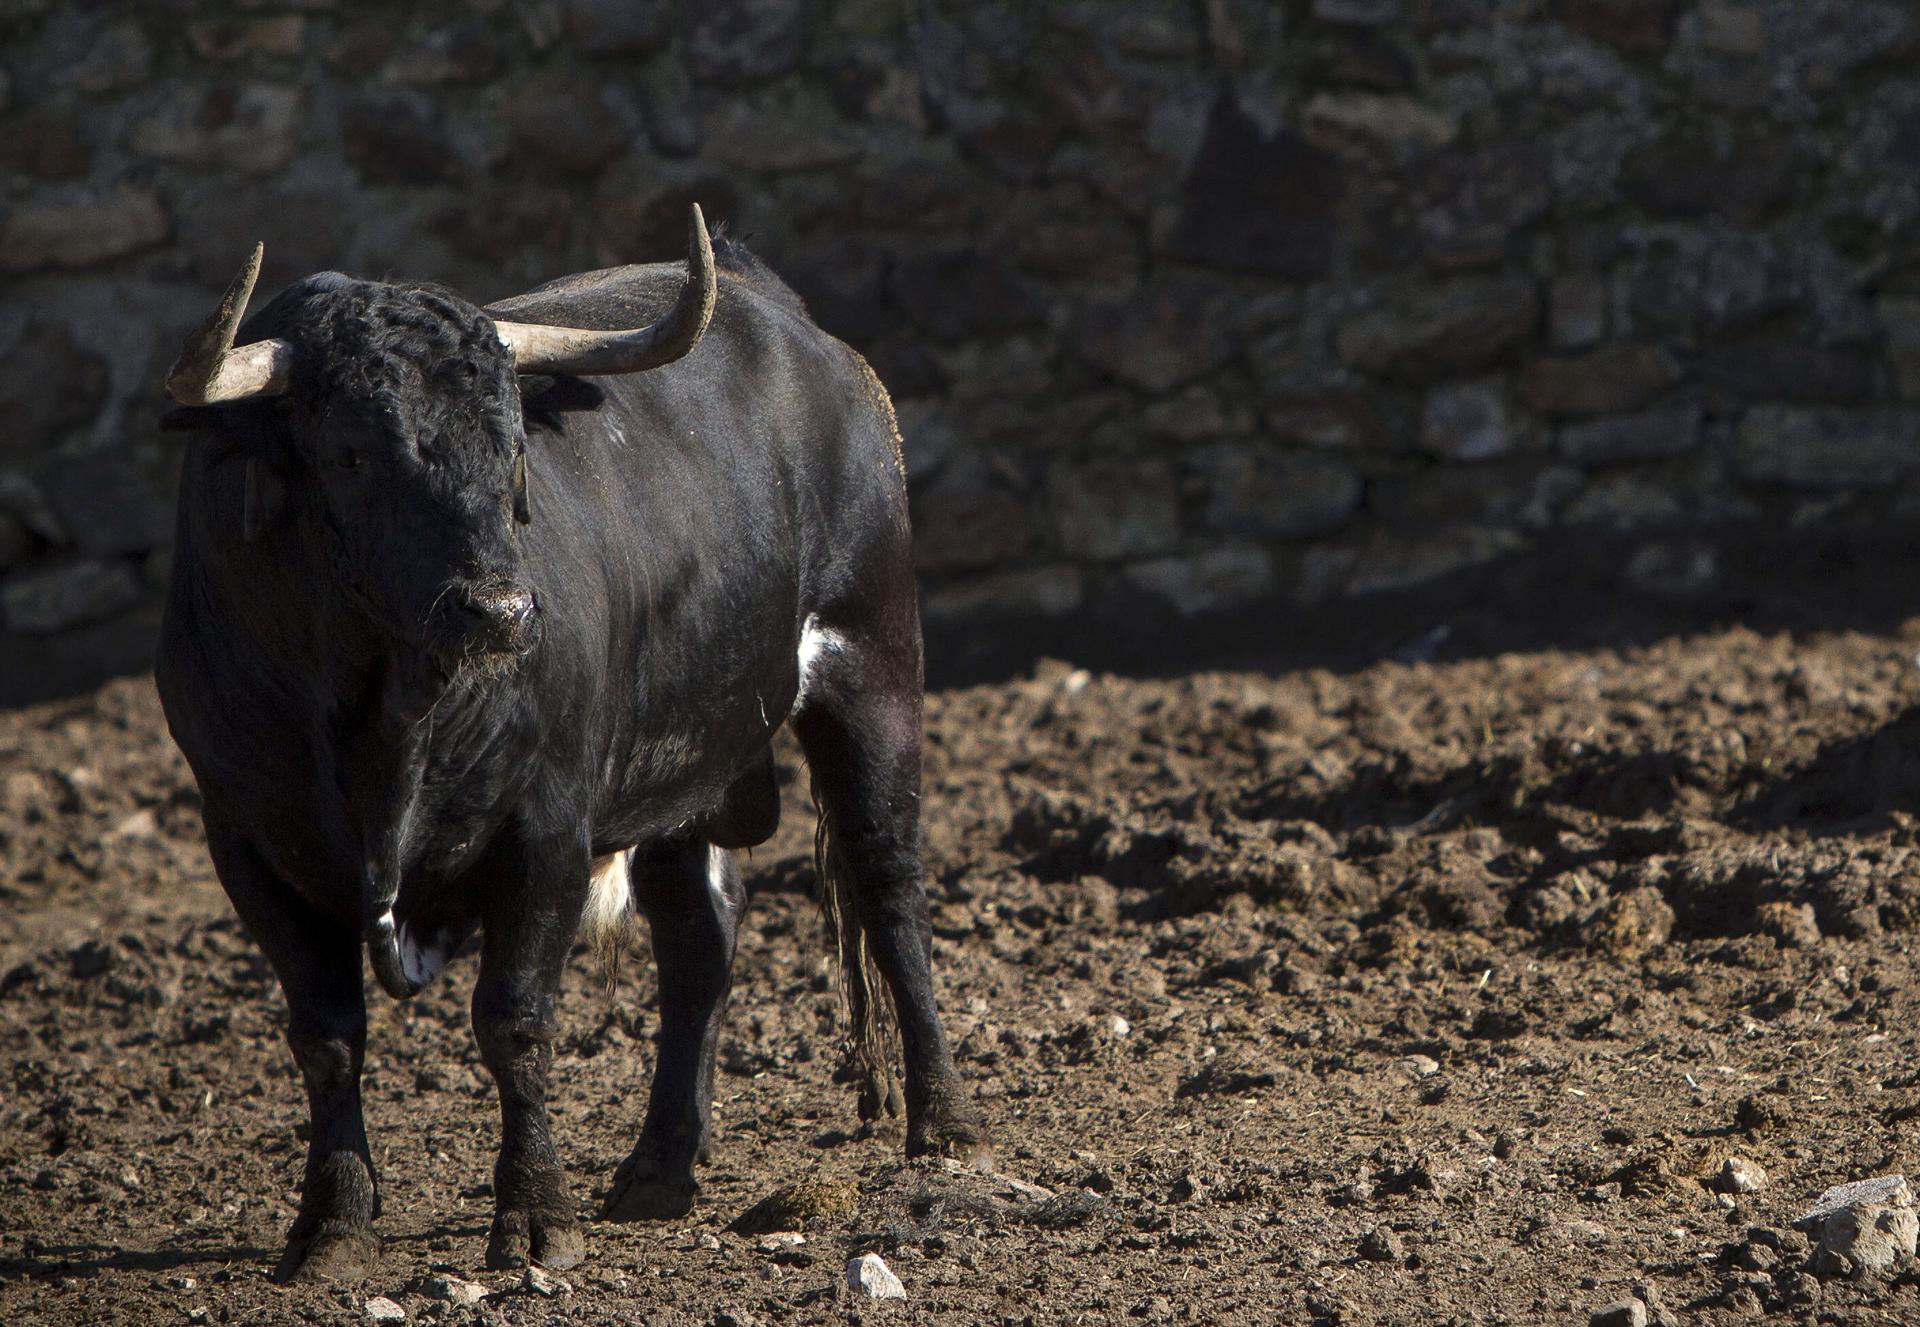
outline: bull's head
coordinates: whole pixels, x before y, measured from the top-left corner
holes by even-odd
[[[524,428],[517,375],[608,375],[652,369],[686,355],[702,337],[714,308],[716,281],[711,244],[698,206],[691,209],[688,277],[673,308],[656,322],[638,329],[603,331],[497,321],[453,294],[437,288],[362,282],[331,274],[307,279],[281,295],[264,316],[285,334],[233,345],[263,257],[258,246],[212,316],[190,338],[166,380],[170,395],[185,406],[202,407],[277,397],[275,440],[247,453],[242,532],[254,540],[284,511],[328,551],[343,591],[401,642],[447,664],[522,652],[533,639],[539,606],[524,571],[515,528],[531,521]]]

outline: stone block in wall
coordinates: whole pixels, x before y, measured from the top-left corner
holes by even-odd
[[[205,88],[182,85],[171,87],[152,113],[140,119],[129,138],[130,147],[140,155],[206,170],[231,170],[247,174],[263,174],[283,169],[292,159],[298,145],[303,101],[298,87],[258,82],[239,85],[221,84]]]
[[[0,217],[0,271],[19,273],[49,268],[81,268],[157,246],[169,236],[169,220],[157,194],[145,186],[122,184],[105,193],[81,201],[26,203]]]
[[[1187,442],[1233,435],[1247,435],[1254,432],[1258,421],[1252,405],[1225,397],[1221,392],[1206,384],[1197,384],[1176,395],[1156,401],[1138,413],[1140,426],[1148,434]]]
[[[1920,411],[1898,407],[1843,409],[1761,404],[1750,409],[1740,423],[1730,458],[1735,475],[1746,481],[1823,489],[1887,484],[1913,471],[1920,463]]]
[[[1361,544],[1341,587],[1348,594],[1364,594],[1408,589],[1477,566],[1526,547],[1526,537],[1515,529],[1458,524],[1428,532],[1412,534],[1377,529]]]
[[[72,544],[91,558],[148,552],[172,542],[174,518],[171,506],[137,473],[129,459],[119,452],[95,452],[59,458],[44,468],[39,475],[40,487]]]
[[[432,232],[443,237],[456,254],[492,266],[529,251],[551,256],[566,250],[577,205],[571,192],[564,185],[521,180],[471,186],[431,215]],[[673,251],[665,247],[630,261],[666,260]]]
[[[945,467],[928,483],[915,487],[910,500],[916,563],[922,570],[935,571],[985,567],[1019,560],[1031,552],[1037,540],[1025,497],[1013,490],[976,454]]]
[[[92,163],[92,148],[71,103],[62,101],[47,101],[23,109],[0,124],[0,176],[30,176],[51,180],[75,178],[86,175]]]
[[[812,6],[809,0],[707,0],[689,7],[685,24],[685,59],[695,80],[733,88],[768,82],[792,71],[802,59]]]
[[[1146,560],[1127,565],[1121,573],[1126,583],[1168,604],[1181,615],[1190,616],[1233,608],[1273,594],[1276,584],[1272,558],[1264,548],[1249,544],[1230,544],[1202,551]]]
[[[1702,418],[1698,405],[1684,404],[1567,424],[1558,429],[1554,442],[1557,452],[1567,460],[1578,465],[1607,465],[1679,455],[1694,449],[1699,443]]]
[[[1395,439],[1370,393],[1360,389],[1331,388],[1325,390],[1282,394],[1271,401],[1263,413],[1268,432],[1279,441],[1333,451],[1367,451],[1391,448]]]
[[[1363,485],[1359,473],[1349,464],[1329,456],[1285,454],[1254,441],[1221,442],[1196,450],[1183,458],[1183,465],[1194,475],[1204,496],[1204,519],[1210,531],[1256,539],[1308,538],[1327,534],[1343,526],[1360,507]]]
[[[177,251],[184,257],[193,278],[209,288],[203,305],[187,311],[176,332],[181,336],[212,307],[218,293],[238,271],[256,242],[265,243],[264,263],[256,300],[300,277],[339,266],[348,241],[359,224],[337,188],[293,189],[274,182],[249,190],[245,204],[237,206],[230,190],[221,181],[207,180],[188,186],[177,200]],[[171,351],[179,340],[168,336]]]
[[[1680,8],[1678,0],[1554,0],[1553,15],[1575,31],[1621,49],[1636,53],[1656,53],[1665,50],[1671,43]]]
[[[1105,561],[1164,553],[1175,545],[1180,534],[1179,501],[1173,466],[1163,459],[1149,458],[1057,462],[1046,475],[1046,493],[1061,548],[1071,558]]]
[[[1792,309],[1803,293],[1768,236],[1751,232],[1735,232],[1706,238],[1692,234],[1660,242],[1628,262],[1621,276],[1632,333],[1648,338],[1686,340],[1731,331]]]
[[[1444,266],[1474,266],[1496,262],[1503,258],[1515,236],[1544,217],[1552,201],[1548,172],[1549,156],[1546,145],[1537,138],[1438,152],[1412,173],[1411,190],[1416,230],[1430,258]]]
[[[1406,9],[1405,0],[1313,0],[1311,13],[1315,19],[1332,24],[1364,26],[1383,26],[1401,21]]]
[[[1684,129],[1635,152],[1626,162],[1620,182],[1620,192],[1658,218],[1692,219],[1719,215],[1743,225],[1757,225],[1789,201],[1801,170],[1793,139],[1774,133],[1748,133],[1727,139]]]
[[[1301,131],[1308,141],[1326,149],[1347,154],[1394,159],[1447,146],[1459,136],[1459,121],[1451,111],[1407,95],[1351,90],[1315,92],[1301,109]]]
[[[896,310],[938,342],[955,342],[977,338],[1000,339],[1045,325],[1047,308],[1044,289],[1019,274],[993,254],[971,246],[934,252],[907,254],[896,259],[888,279],[888,288]]]
[[[1421,450],[1444,459],[1461,462],[1485,461],[1508,455],[1521,445],[1525,431],[1509,410],[1506,381],[1498,376],[1438,385],[1427,393],[1422,409],[1418,438]]]
[[[1643,343],[1620,342],[1575,355],[1542,357],[1527,364],[1522,377],[1523,392],[1533,410],[1550,417],[1581,417],[1634,411],[1654,400],[1672,384],[1676,376],[1675,364],[1663,349]]]
[[[1882,296],[1875,305],[1877,320],[1885,336],[1888,360],[1893,371],[1895,386],[1902,397],[1909,399],[1920,398],[1920,298],[1905,296]]]
[[[143,27],[135,20],[129,19],[112,24],[100,31],[84,55],[75,63],[57,76],[59,83],[91,96],[99,96],[124,90],[146,82],[152,72],[154,56],[153,44]]]
[[[1344,323],[1336,333],[1336,345],[1342,359],[1353,369],[1420,383],[1470,373],[1490,367],[1510,349],[1534,335],[1539,303],[1532,282],[1510,277],[1463,278],[1438,286],[1421,286],[1402,293],[1392,304]]]
[[[1203,139],[1181,188],[1178,218],[1164,246],[1170,255],[1182,261],[1290,280],[1311,280],[1326,274],[1333,261],[1338,237],[1337,210],[1344,191],[1343,169],[1332,155],[1285,129],[1269,135],[1244,113],[1231,95],[1221,94],[1210,111]]]
[[[941,584],[922,596],[922,612],[930,623],[990,618],[1057,617],[1076,612],[1085,601],[1085,573],[1074,565],[1056,565],[980,575]]]
[[[1232,317],[1237,304],[1225,289],[1192,276],[1155,276],[1130,301],[1096,303],[1073,321],[1066,335],[1066,346],[1081,359],[1120,381],[1155,392],[1168,392],[1215,370],[1234,353],[1236,342]]]
[[[728,175],[694,163],[660,163],[629,155],[601,174],[593,189],[592,210],[597,259],[605,265],[657,261],[685,255],[687,206],[697,202],[710,226],[725,222],[736,235],[751,218],[740,190]]]
[[[1548,342],[1553,349],[1561,352],[1585,350],[1595,346],[1607,332],[1608,294],[1606,279],[1599,274],[1581,272],[1556,277],[1550,284],[1547,305]]]
[[[104,360],[79,348],[65,325],[37,319],[29,322],[10,352],[0,362],[0,419],[6,422],[0,433],[0,458],[17,465],[51,449],[70,431],[89,425],[98,417],[108,391],[108,366]]]
[[[711,107],[701,130],[708,158],[741,171],[768,174],[805,171],[821,171],[851,165],[864,156],[862,144],[845,125],[824,96],[784,86],[757,95],[733,95]]]
[[[0,574],[9,571],[27,561],[35,550],[37,541],[24,520],[12,512],[0,508]]]
[[[138,578],[123,562],[89,559],[61,563],[36,565],[13,573],[0,580],[0,622],[7,630],[25,635],[52,634],[112,617],[135,605],[143,597]]]
[[[1433,528],[1460,523],[1490,527],[1519,526],[1537,529],[1551,524],[1562,509],[1583,489],[1587,479],[1580,469],[1535,455],[1493,461],[1477,466],[1436,465],[1369,478],[1366,509],[1368,518],[1384,528],[1402,531]]]
[[[1816,346],[1799,337],[1771,335],[1713,347],[1700,357],[1694,368],[1700,379],[1743,402],[1768,400],[1800,404],[1846,405],[1863,402],[1873,393],[1874,377],[1872,362],[1858,349]]]
[[[595,56],[643,55],[664,47],[673,34],[678,8],[668,0],[564,0],[564,23],[567,36],[577,50]]]
[[[202,59],[219,61],[232,61],[252,56],[295,57],[303,51],[307,33],[307,19],[299,15],[277,15],[265,17],[224,17],[189,20],[185,26],[190,45]]]
[[[1768,49],[1765,16],[1751,5],[1730,0],[1703,0],[1697,11],[1697,37],[1703,47],[1718,54],[1749,58],[1763,56]]]
[[[504,40],[483,20],[473,19],[441,26],[389,56],[381,73],[385,82],[411,87],[442,88],[485,83],[499,76],[508,64]]]
[[[441,183],[457,176],[463,166],[457,146],[436,106],[420,94],[379,93],[356,97],[341,111],[340,132],[342,152],[365,180],[375,184],[404,185]]]
[[[628,129],[609,108],[598,87],[554,76],[523,84],[505,106],[504,118],[516,168],[545,179],[593,174],[618,156],[630,140]]]

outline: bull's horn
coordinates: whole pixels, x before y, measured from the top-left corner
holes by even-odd
[[[289,343],[274,338],[233,349],[233,341],[262,266],[264,246],[258,243],[247,263],[230,284],[215,311],[188,338],[181,353],[167,375],[166,388],[173,400],[183,405],[208,405],[286,392],[291,377],[292,349]]]
[[[673,308],[657,321],[639,329],[603,331],[500,321],[494,324],[500,341],[512,352],[520,372],[590,376],[639,372],[669,363],[689,353],[703,336],[714,310],[717,286],[712,246],[699,205],[693,204],[689,213],[689,248],[687,277]]]

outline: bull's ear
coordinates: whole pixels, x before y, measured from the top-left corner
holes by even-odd
[[[250,456],[245,464],[242,536],[249,542],[256,540],[278,516],[284,505],[287,495],[284,481],[271,465]]]
[[[528,493],[526,452],[523,444],[515,460],[513,475],[513,510],[516,521],[523,525],[530,524],[531,518]]]

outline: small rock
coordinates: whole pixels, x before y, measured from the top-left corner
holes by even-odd
[[[471,1307],[480,1303],[490,1293],[484,1285],[454,1276],[435,1276],[427,1279],[422,1285],[423,1292],[429,1297],[464,1307]]]
[[[1593,1311],[1589,1319],[1590,1327],[1646,1327],[1648,1317],[1646,1305],[1636,1298],[1618,1301]]]
[[[1412,1076],[1419,1079],[1429,1078],[1438,1073],[1441,1067],[1438,1061],[1424,1054],[1414,1054],[1406,1057],[1399,1062],[1401,1067]]]
[[[850,1260],[846,1269],[846,1278],[849,1290],[872,1299],[906,1299],[905,1287],[878,1254],[868,1253]]]
[[[370,1321],[380,1323],[404,1323],[407,1319],[406,1310],[393,1300],[385,1297],[374,1297],[366,1301],[364,1307],[364,1316]]]
[[[1756,926],[1761,933],[1771,936],[1785,948],[1817,948],[1822,940],[1813,904],[1804,902],[1798,903],[1775,901],[1762,904],[1756,909]]]
[[[1363,1259],[1376,1262],[1403,1262],[1405,1258],[1404,1243],[1396,1233],[1385,1227],[1376,1227],[1365,1234],[1359,1242],[1358,1252]]]
[[[1814,1253],[1813,1270],[1823,1280],[1890,1271],[1897,1264],[1913,1260],[1920,1240],[1920,1214],[1913,1209],[1913,1193],[1904,1176],[1884,1176],[1831,1188],[1793,1223],[1816,1230],[1820,1241]]]
[[[1766,1187],[1768,1178],[1764,1169],[1757,1163],[1746,1158],[1736,1156],[1727,1158],[1716,1178],[1716,1187],[1723,1192],[1739,1195],[1758,1192]]]
[[[567,1280],[534,1264],[528,1264],[524,1271],[523,1282],[525,1289],[531,1293],[548,1298],[570,1294],[573,1288]]]
[[[1904,1175],[1886,1175],[1837,1185],[1829,1188],[1804,1212],[1791,1223],[1796,1229],[1812,1227],[1842,1209],[1865,1204],[1911,1207],[1913,1203],[1913,1192]]]
[[[1116,1037],[1125,1037],[1131,1034],[1132,1025],[1124,1016],[1114,1015],[1109,1021],[1109,1032]]]

